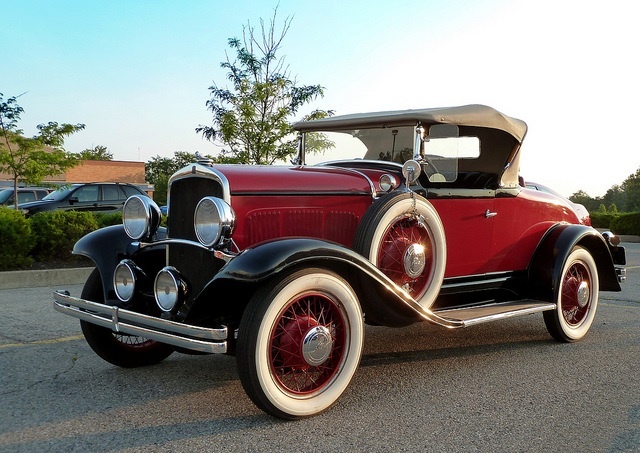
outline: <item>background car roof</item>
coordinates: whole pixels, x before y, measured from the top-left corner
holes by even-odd
[[[527,133],[527,126],[524,121],[510,117],[490,107],[484,105],[474,104],[462,106],[406,110],[351,114],[337,116],[316,120],[298,122],[293,125],[294,129],[303,132],[330,129],[364,128],[364,127],[414,125],[419,121],[425,124],[434,124],[438,123],[491,128],[501,130],[508,133],[521,143]]]

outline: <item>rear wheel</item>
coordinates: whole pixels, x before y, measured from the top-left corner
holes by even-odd
[[[108,362],[117,366],[128,368],[152,365],[160,362],[169,356],[173,351],[172,347],[163,343],[141,337],[114,332],[109,329],[84,321],[80,321],[83,334],[88,344],[97,355]],[[102,281],[98,269],[94,269],[87,280],[80,297],[86,300],[103,303],[104,299]]]
[[[591,255],[587,250],[581,247],[575,247],[569,255],[563,267],[560,287],[557,292],[556,301],[557,306],[555,310],[544,312],[544,321],[549,332],[556,340],[564,342],[574,342],[583,338],[587,333],[593,321],[596,312],[598,301],[599,283],[596,264]]]
[[[267,286],[255,294],[243,315],[239,328],[236,356],[239,374],[244,389],[255,404],[269,414],[286,419],[294,419],[318,414],[333,405],[349,384],[358,366],[362,351],[364,329],[361,309],[352,288],[343,279],[331,272],[320,269],[305,269]]]

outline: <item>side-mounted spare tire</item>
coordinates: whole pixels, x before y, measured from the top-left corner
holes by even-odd
[[[379,199],[366,211],[356,231],[353,246],[354,250],[367,258],[398,286],[402,288],[425,309],[431,308],[439,293],[444,276],[446,264],[446,241],[443,225],[436,210],[426,199],[412,192],[403,192],[388,195]]]

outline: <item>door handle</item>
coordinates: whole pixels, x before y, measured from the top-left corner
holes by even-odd
[[[485,212],[485,218],[489,218],[497,216],[497,212],[491,212],[488,208]]]

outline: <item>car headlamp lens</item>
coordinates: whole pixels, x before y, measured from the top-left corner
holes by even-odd
[[[157,230],[159,226],[161,217],[160,209],[154,201],[147,197],[138,195],[135,195],[128,198],[125,202],[123,208],[123,223],[126,234],[132,239],[137,240],[153,235]]]
[[[389,192],[397,186],[397,182],[396,178],[392,175],[388,174],[383,174],[380,178],[379,182],[381,190],[385,192]]]
[[[135,264],[129,260],[122,260],[117,266],[114,272],[114,277],[113,275],[115,293],[119,300],[125,302],[130,301],[134,293],[136,282]]]
[[[214,246],[219,244],[222,238],[229,238],[232,232],[235,224],[235,215],[231,207],[221,199],[213,197],[205,197],[200,201],[196,207],[194,215],[194,229],[199,242],[208,247]]]
[[[175,268],[167,266],[158,273],[155,280],[154,289],[154,294],[157,305],[162,311],[169,312],[175,307],[179,300],[184,299],[186,296],[187,286]]]

